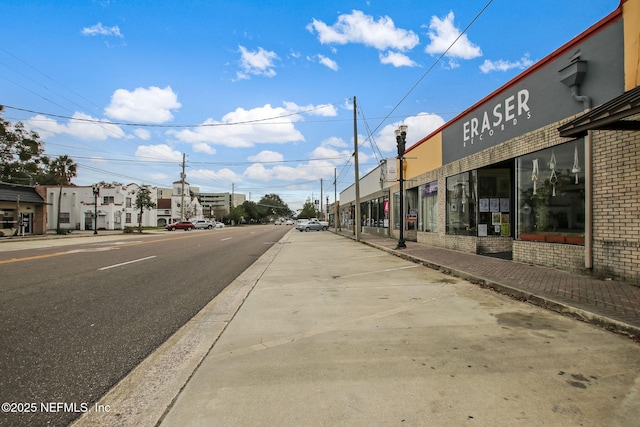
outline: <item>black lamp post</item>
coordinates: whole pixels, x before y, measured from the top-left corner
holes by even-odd
[[[400,221],[399,238],[397,248],[401,249],[406,247],[404,236],[404,228],[405,224],[404,213],[404,176],[403,165],[406,140],[406,135],[407,125],[400,125],[395,132],[398,152],[399,166],[399,173],[400,193],[399,197],[400,211]]]
[[[94,204],[94,235],[97,234],[97,216],[98,218],[97,211],[97,199],[99,195],[99,187],[96,185],[93,186]]]

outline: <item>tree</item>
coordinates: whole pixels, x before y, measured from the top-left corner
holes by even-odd
[[[315,206],[311,201],[307,200],[303,206],[302,210],[298,216],[300,218],[312,218],[317,217],[317,212]]]
[[[47,168],[50,158],[44,154],[43,142],[39,140],[39,135],[35,132],[26,130],[24,125],[20,122],[13,124],[5,120],[0,116],[0,181],[25,185],[42,184],[53,184],[51,177],[47,175]],[[4,109],[0,104],[0,115]]]
[[[260,209],[260,220],[262,220],[272,216],[281,217],[290,217],[293,213],[286,203],[281,199],[279,195],[275,194],[269,194],[262,197],[258,204]]]
[[[155,209],[157,206],[157,204],[151,200],[151,191],[148,186],[140,186],[135,196],[134,207],[139,210],[138,223],[138,232],[141,233],[142,231],[142,220],[144,209]]]
[[[242,222],[245,218],[247,215],[245,210],[244,205],[240,205],[231,209],[231,211],[229,214],[229,219],[237,224],[242,223]]]
[[[59,190],[57,212],[57,231],[60,235],[62,232],[60,225],[61,200],[62,192],[62,187],[70,184],[72,179],[77,176],[77,166],[72,159],[65,155],[64,155],[52,160],[49,164],[49,173],[55,184],[59,185]]]

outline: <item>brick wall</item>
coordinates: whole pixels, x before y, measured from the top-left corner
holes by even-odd
[[[593,229],[593,267],[594,273],[622,280],[631,281],[640,284],[640,132],[622,131],[593,131]],[[632,118],[638,120],[640,116]]]

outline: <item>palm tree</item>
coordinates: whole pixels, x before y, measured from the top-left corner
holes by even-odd
[[[59,187],[58,203],[57,210],[57,233],[62,233],[60,226],[60,215],[61,205],[62,187],[70,184],[72,179],[77,176],[77,166],[73,160],[66,155],[63,155],[51,161],[49,166],[50,170],[50,174],[53,178],[55,182]]]

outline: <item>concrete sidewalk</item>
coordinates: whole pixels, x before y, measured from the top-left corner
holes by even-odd
[[[545,425],[634,426],[640,416],[640,400],[638,392],[640,357],[636,343],[627,338],[486,289],[454,276],[469,274],[452,268],[451,258],[466,258],[456,252],[443,252],[441,270],[421,267],[436,261],[420,260],[414,244],[397,254],[393,241],[365,239],[363,244],[330,232],[299,233],[293,229],[186,325],[99,401],[75,426],[237,426],[332,425],[349,426],[430,425],[457,426],[469,423],[480,426]],[[470,266],[498,260],[472,257],[465,260]],[[507,264],[493,264],[488,273],[501,266],[508,273]],[[401,256],[390,256],[380,248]]]
[[[518,299],[560,312],[603,327],[614,332],[628,335],[635,340],[640,340],[640,286],[613,280],[603,280],[550,268],[535,266],[497,258],[429,246],[412,242],[406,242],[406,249],[397,250],[397,240],[362,233],[360,237],[361,242],[386,251],[400,257],[465,279],[477,284],[495,289]],[[354,233],[344,231],[338,234],[355,239]]]

